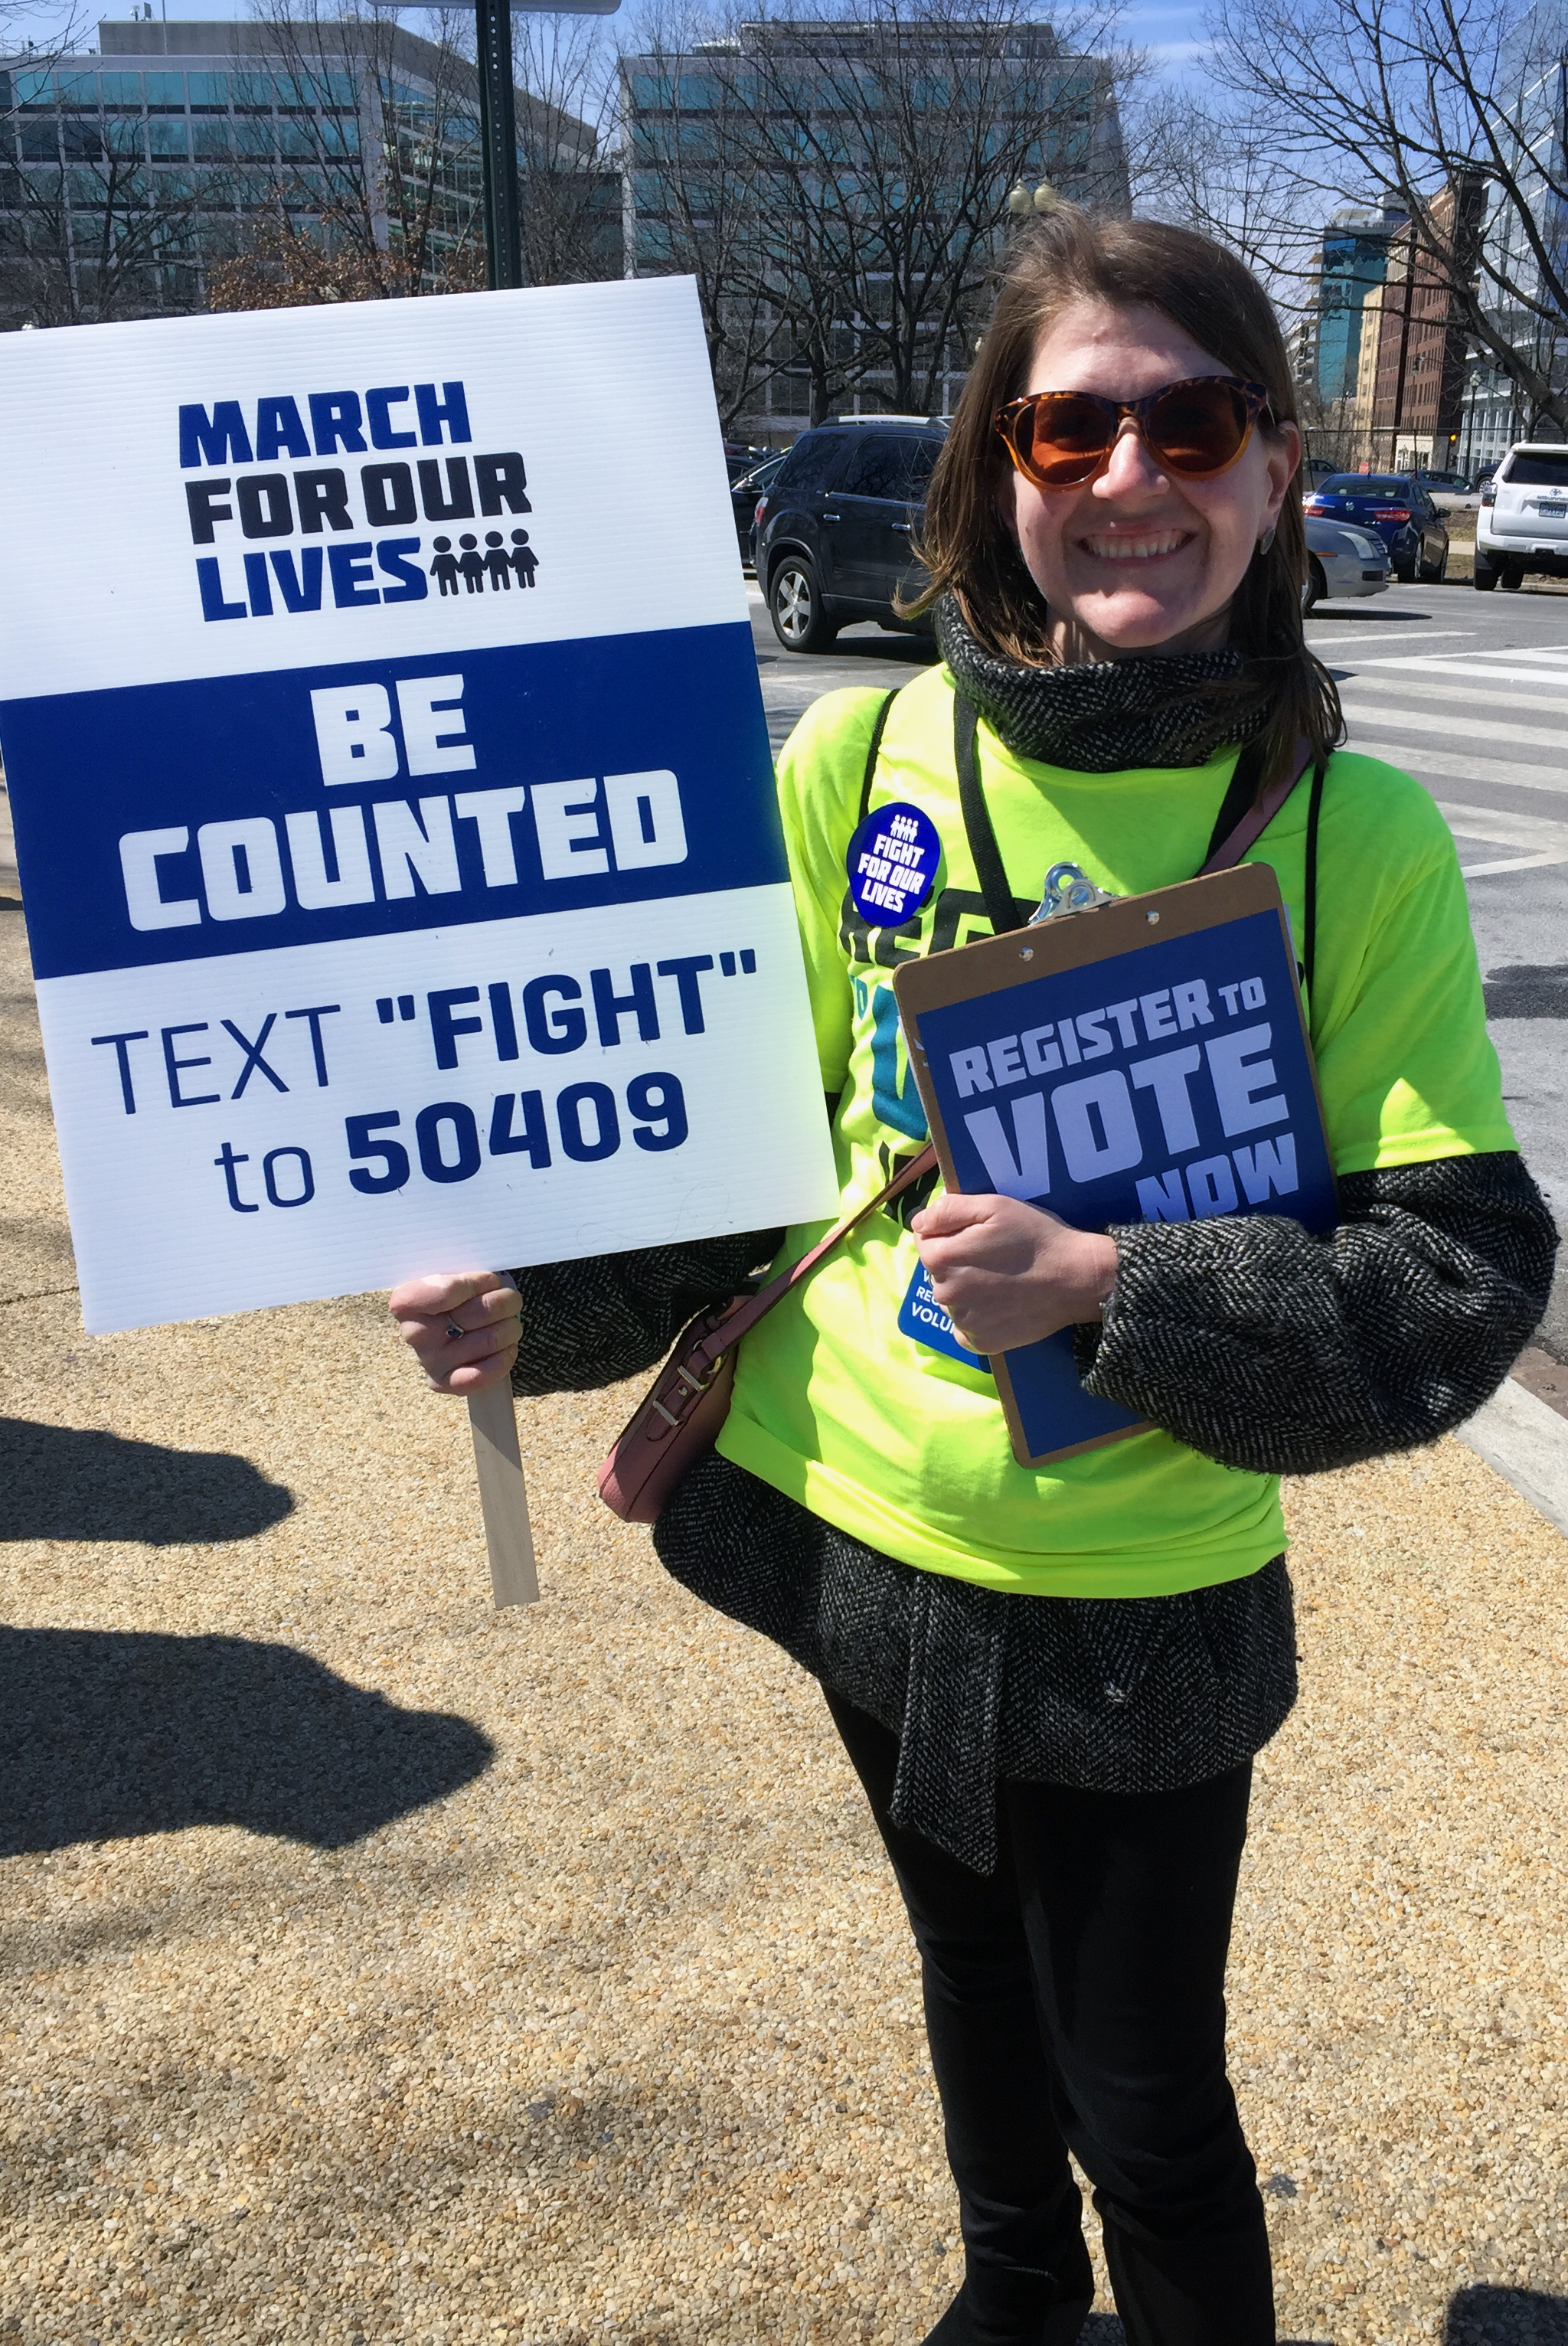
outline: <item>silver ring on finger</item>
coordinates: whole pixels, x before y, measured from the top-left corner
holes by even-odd
[[[449,1321],[446,1326],[445,1332],[450,1341],[460,1341],[464,1335],[466,1331],[454,1321]]]

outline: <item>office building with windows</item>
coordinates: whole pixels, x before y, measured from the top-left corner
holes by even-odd
[[[1127,169],[1110,60],[1067,50],[1049,25],[1019,17],[888,15],[871,20],[779,18],[742,25],[726,39],[627,56],[622,68],[626,273],[694,273],[699,284],[726,425],[738,435],[781,444],[824,413],[949,412],[962,384],[993,296],[994,266],[1035,190],[1120,214],[1129,209]]]
[[[1314,361],[1318,397],[1326,403],[1354,398],[1357,387],[1364,308],[1370,291],[1383,282],[1388,271],[1390,243],[1410,217],[1405,210],[1390,206],[1346,206],[1333,215],[1324,232],[1318,270]]]
[[[44,61],[23,56],[0,63],[0,326],[188,312],[204,307],[209,270],[244,245],[249,226],[270,211],[321,236],[352,235],[408,257],[423,289],[439,285],[460,255],[483,253],[478,82],[469,61],[384,19],[155,21],[149,7],[128,21],[101,21],[97,49]],[[516,100],[524,203],[529,173],[576,175],[596,180],[598,275],[620,274],[619,177],[600,167],[594,129],[519,90]],[[482,265],[470,265],[467,281],[482,282]]]

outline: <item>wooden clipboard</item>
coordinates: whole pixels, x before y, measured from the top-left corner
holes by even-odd
[[[1067,1127],[1060,1090],[1090,1136],[1110,1130],[1084,1095],[1098,1087],[1120,1118],[1125,1157],[1130,1112],[1145,1154],[1095,1185],[1055,1179],[1053,1192],[1010,1188],[1084,1229],[1154,1218],[1176,1220],[1252,1209],[1288,1212],[1316,1229],[1333,1226],[1333,1176],[1288,922],[1274,869],[1261,862],[1098,906],[900,965],[892,980],[909,1055],[946,1187],[962,1194],[1003,1186],[984,1174],[965,1127],[982,1121],[1026,1180],[1022,1105],[1031,1092],[1044,1096],[1030,1116],[1043,1171],[1059,1168]],[[1071,1331],[990,1361],[1019,1464],[1038,1467],[1147,1431],[1147,1423],[1082,1392],[1071,1364]],[[1182,1095],[1199,1144],[1183,1154],[1169,1142],[1179,1121]],[[954,1081],[973,1079],[975,1108],[954,1110]],[[1266,1068],[1268,1097],[1247,1096],[1246,1086]],[[1033,1063],[1013,1074],[1022,1049],[1033,1051]],[[1174,1055],[1185,1075],[1152,1065]],[[1216,981],[1232,951],[1234,980]]]

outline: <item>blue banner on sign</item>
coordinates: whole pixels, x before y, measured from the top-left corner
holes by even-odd
[[[920,1014],[921,1042],[962,1191],[1011,1195],[1047,1208],[1078,1228],[1262,1212],[1288,1215],[1314,1231],[1331,1229],[1336,1218],[1334,1182],[1280,919],[1267,911]],[[1128,1413],[1083,1392],[1074,1368],[1070,1333],[1003,1356],[1032,1456],[1040,1456],[1121,1430],[1136,1422]]]
[[[6,764],[51,784],[19,796],[15,819],[36,970],[40,978],[775,883],[788,878],[748,627],[734,624],[11,700],[0,711]]]

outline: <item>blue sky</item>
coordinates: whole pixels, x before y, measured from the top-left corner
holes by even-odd
[[[1145,4],[1131,5],[1122,22],[1122,38],[1148,51],[1156,63],[1166,62],[1176,67],[1188,61],[1205,44],[1202,0],[1188,5],[1188,0],[1145,0]]]

